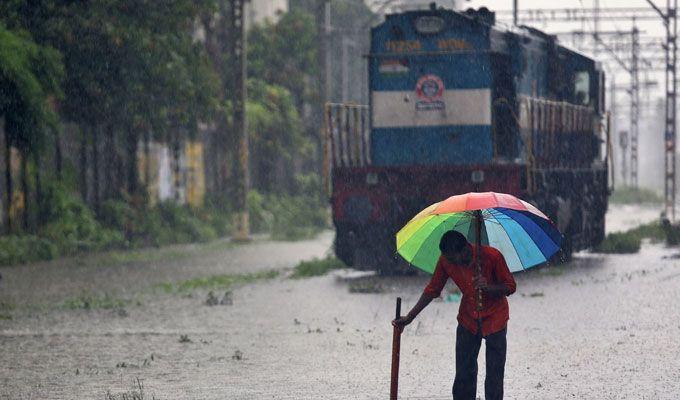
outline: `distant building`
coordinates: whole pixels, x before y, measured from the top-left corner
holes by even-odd
[[[276,22],[280,15],[288,11],[289,7],[288,0],[250,0],[246,5],[246,26],[250,26],[253,24],[258,24],[268,20],[272,22]]]

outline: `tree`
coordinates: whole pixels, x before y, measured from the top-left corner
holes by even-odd
[[[247,107],[247,114],[250,137],[251,168],[252,188],[264,193],[289,193],[295,188],[295,176],[300,172],[301,166],[312,153],[313,146],[311,142],[304,134],[300,118],[292,97],[288,90],[280,86],[269,84],[258,80],[250,79],[248,83],[249,100]]]
[[[104,168],[108,190],[103,193],[108,197],[117,197],[121,190],[136,192],[138,188],[137,165],[137,146],[141,138],[154,138],[158,140],[178,142],[196,133],[199,119],[206,119],[215,107],[215,97],[212,83],[214,76],[207,67],[205,50],[193,38],[196,19],[199,13],[214,6],[213,1],[171,0],[161,2],[150,0],[105,0],[94,2],[67,2],[48,0],[25,2],[14,0],[2,6],[12,24],[27,30],[41,43],[53,46],[63,53],[66,72],[64,87],[66,95],[61,105],[62,117],[83,126],[91,139],[94,165],[98,165],[100,149],[100,138],[104,140],[106,148]],[[99,172],[95,171],[95,199],[99,198],[98,184]]]
[[[314,78],[318,72],[316,60],[317,54],[316,26],[312,15],[302,11],[292,11],[282,15],[279,21],[275,24],[268,21],[260,26],[255,26],[249,31],[248,66],[249,70],[248,74],[251,78],[260,79],[275,85],[285,88],[292,94],[297,108],[302,111],[304,105],[319,101],[318,92]]]
[[[11,147],[15,147],[20,152],[21,162],[22,187],[24,202],[24,227],[27,227],[27,204],[28,193],[26,181],[26,168],[28,156],[41,152],[48,130],[58,130],[56,114],[50,104],[50,100],[62,96],[59,84],[63,75],[63,70],[59,53],[50,47],[37,45],[26,32],[18,33],[13,32],[0,25],[0,106],[0,118],[4,119],[6,158],[5,174],[7,193],[5,208],[6,227],[11,230],[12,224],[10,211],[13,198],[13,186],[11,170]]]

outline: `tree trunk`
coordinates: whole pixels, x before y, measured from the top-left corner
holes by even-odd
[[[181,179],[180,172],[181,174],[180,163],[180,146],[179,133],[175,132],[173,135],[172,144],[173,171],[174,183],[174,194],[175,202],[179,204],[181,199],[180,193],[182,188],[181,183]]]
[[[81,128],[80,133],[81,133],[80,138],[79,160],[80,170],[80,185],[81,197],[84,203],[88,204],[88,192],[87,171],[88,167],[87,162],[87,138],[85,130]]]
[[[32,229],[35,230],[42,220],[44,207],[43,206],[43,197],[41,177],[40,158],[37,152],[34,152],[33,163],[34,161],[35,196],[35,203],[37,207],[37,220],[34,219]]]
[[[113,171],[114,180],[115,184],[114,183],[113,199],[120,199],[122,191],[126,189],[126,174],[125,167],[123,159],[123,152],[119,146],[125,146],[125,144],[120,144],[118,139],[118,135],[114,132],[113,136],[112,134],[113,145],[116,150],[114,156],[114,165],[115,167]]]
[[[6,192],[5,215],[5,226],[7,234],[12,232],[12,225],[11,208],[13,200],[13,187],[11,163],[11,155],[12,157],[10,139],[9,133],[5,129],[5,170]]]
[[[139,185],[138,162],[138,158],[137,154],[138,150],[138,140],[139,136],[138,131],[131,129],[126,136],[126,148],[128,165],[127,166],[127,189],[130,195],[135,195],[138,193]]]
[[[144,135],[144,156],[145,160],[144,169],[144,181],[145,193],[149,194],[148,193],[151,177],[150,149],[150,139],[151,133],[147,130]]]
[[[99,131],[99,127],[94,127],[92,131],[92,151],[93,173],[93,183],[94,205],[95,213],[98,214],[100,207],[100,185],[99,178],[100,180],[99,163],[99,155],[98,148],[100,138]]]
[[[29,203],[28,195],[29,195],[28,183],[27,162],[27,158],[25,152],[21,150],[20,155],[20,181],[23,198],[22,223],[22,228],[24,232],[28,231],[29,225],[29,215],[28,217],[29,209],[28,205]]]
[[[57,180],[61,183],[63,176],[62,177],[63,162],[62,148],[61,139],[61,134],[60,129],[54,129],[55,139],[55,164],[57,176]],[[36,168],[40,167],[36,163]]]
[[[115,198],[117,183],[116,169],[117,155],[118,150],[114,138],[115,133],[112,127],[107,126],[104,138],[104,147],[106,150],[104,160],[104,168],[105,186],[103,192],[105,199]]]

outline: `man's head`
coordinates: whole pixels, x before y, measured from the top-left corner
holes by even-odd
[[[457,264],[468,264],[471,260],[471,252],[467,240],[464,235],[456,231],[452,230],[446,232],[442,237],[439,244],[440,251],[449,262]]]

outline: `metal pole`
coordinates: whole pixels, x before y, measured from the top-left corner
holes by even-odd
[[[348,48],[350,45],[349,39],[344,35],[342,36],[341,61],[341,70],[342,88],[341,86],[342,94],[342,102],[345,103],[349,101],[349,83]]]
[[[675,221],[675,152],[676,130],[676,91],[677,87],[676,76],[677,45],[676,41],[677,35],[677,0],[667,0],[666,14],[664,18],[666,30],[666,66],[665,83],[666,93],[665,116],[665,193],[665,214],[671,221]]]
[[[331,31],[331,5],[330,0],[326,0],[324,7],[325,8],[324,12],[325,16],[324,21],[324,58],[325,56],[324,70],[325,78],[324,78],[326,101],[330,101],[332,97],[331,64],[331,51],[330,47]]]
[[[613,74],[610,80],[609,94],[610,108],[609,106],[610,115],[608,127],[608,131],[609,135],[617,134],[616,127],[616,120],[617,116],[616,107],[616,101],[615,78]],[[615,182],[616,178],[612,170],[612,187],[616,188]],[[609,154],[610,158],[614,159],[614,154]],[[614,162],[612,162],[612,169],[614,169]],[[611,143],[608,143],[609,146]]]
[[[246,57],[246,38],[244,9],[246,0],[231,0],[231,24],[232,30],[231,45],[231,53],[234,70],[234,84],[232,97],[233,107],[233,133],[238,139],[238,158],[235,163],[236,197],[236,225],[237,229],[234,239],[239,240],[249,240],[249,217],[247,203],[247,194],[249,190],[249,168],[248,139],[246,117]]]
[[[513,25],[516,26],[518,25],[518,0],[513,0]]]
[[[631,102],[630,125],[630,152],[631,159],[630,163],[631,181],[631,187],[638,188],[638,147],[639,125],[639,65],[638,61],[639,43],[639,32],[635,24],[635,19],[633,19],[633,27],[631,33],[631,78]]]
[[[319,46],[319,50],[317,56],[317,61],[319,66],[318,79],[320,100],[321,105],[319,109],[320,114],[318,119],[319,125],[318,154],[319,162],[323,162],[321,155],[323,152],[323,143],[325,135],[325,128],[323,125],[325,110],[324,105],[330,101],[331,93],[330,40],[330,0],[319,0],[317,3],[316,15],[317,27],[317,38]],[[320,194],[325,197],[326,189]]]

